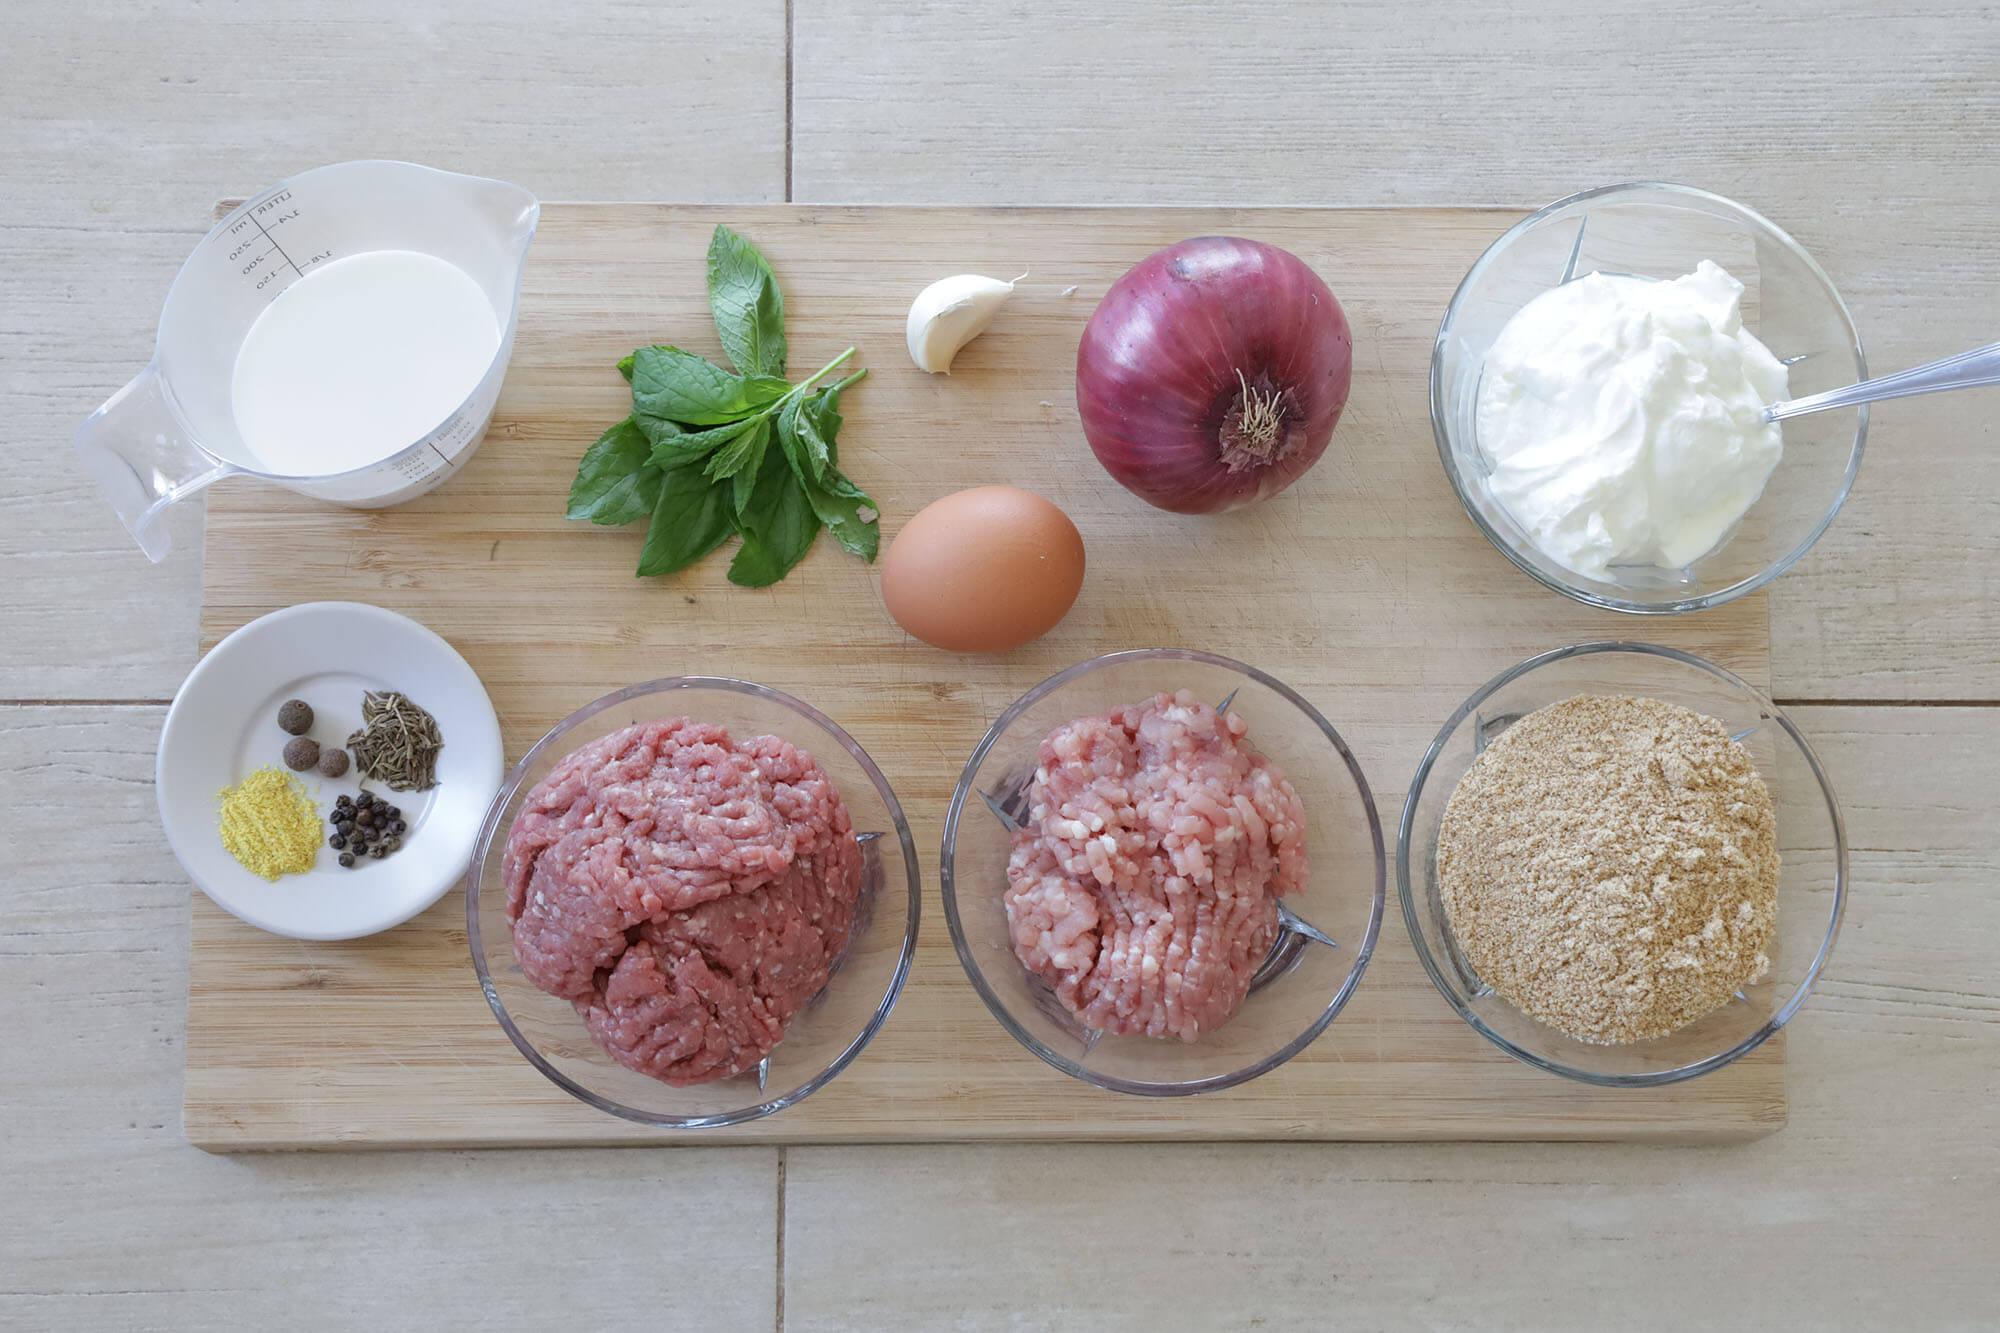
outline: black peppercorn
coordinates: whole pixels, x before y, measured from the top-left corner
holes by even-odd
[[[352,800],[349,796],[342,794],[337,797],[335,803],[336,810],[352,809]]]
[[[338,863],[343,867],[350,868],[354,866],[356,859],[355,854],[350,851],[342,851],[338,858]]]
[[[347,838],[342,834],[337,832],[328,837],[328,842],[329,846],[336,850],[344,849],[347,845]]]
[[[370,853],[371,857],[378,860],[385,858],[388,854],[390,849],[385,845],[379,844],[371,848]]]
[[[399,818],[392,819],[389,830],[392,834],[400,835],[406,831],[406,823]]]
[[[382,811],[389,819],[393,820],[401,817],[401,811],[399,807],[393,805],[389,805]]]
[[[375,804],[375,798],[373,794],[364,790],[355,798],[355,805],[359,808],[364,810]]]
[[[294,736],[301,736],[311,729],[314,718],[313,709],[302,700],[292,698],[280,706],[277,716],[278,723],[282,730]]]
[[[400,849],[401,843],[401,839],[391,835],[382,845],[385,850],[389,852],[394,852]]]

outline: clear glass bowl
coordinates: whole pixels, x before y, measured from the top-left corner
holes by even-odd
[[[581,708],[546,733],[508,773],[482,827],[467,880],[467,922],[471,956],[487,1000],[504,1031],[530,1063],[562,1088],[588,1104],[635,1122],[675,1128],[702,1128],[753,1120],[796,1103],[823,1086],[853,1061],[886,1020],[909,972],[919,921],[921,882],[910,832],[891,786],[860,746],[832,720],[793,697],[760,685],[728,678],[684,677],[653,681],[611,693]],[[795,1016],[783,1039],[759,1069],[705,1084],[678,1088],[615,1063],[594,1041],[570,1003],[540,990],[524,978],[515,959],[501,867],[507,836],[527,794],[559,761],[584,744],[635,723],[677,716],[725,725],[736,739],[771,733],[808,752],[832,779],[847,806],[863,848],[864,879],[848,945],[825,989]]]
[[[1000,1024],[1034,1054],[1063,1072],[1108,1090],[1174,1097],[1234,1086],[1272,1070],[1307,1046],[1332,1022],[1358,984],[1376,943],[1386,894],[1383,834],[1367,780],[1340,734],[1302,697],[1273,677],[1225,657],[1186,650],[1152,649],[1114,653],[1075,665],[1036,686],[1003,713],[973,751],[950,801],[942,848],[942,895],[951,936],[968,977]],[[1307,820],[1309,884],[1282,900],[1285,927],[1238,1014],[1195,1042],[1093,1034],[1063,1008],[1048,984],[1022,967],[1011,946],[1003,899],[1012,828],[1004,812],[1025,795],[1041,742],[1060,724],[1182,688],[1243,716],[1249,741],[1281,769],[1299,795]]]
[[[1590,579],[1547,559],[1489,491],[1490,464],[1478,446],[1475,409],[1485,356],[1508,320],[1530,300],[1564,281],[1596,271],[1671,280],[1691,271],[1702,258],[1715,261],[1744,283],[1743,324],[1790,366],[1789,394],[1797,398],[1867,378],[1861,345],[1846,306],[1823,270],[1788,234],[1745,206],[1699,189],[1639,182],[1586,191],[1545,207],[1506,232],[1474,263],[1450,302],[1435,343],[1430,381],[1432,422],[1443,466],[1473,522],[1503,554],[1541,583],[1585,603],[1632,613],[1669,614],[1704,609],[1757,590],[1791,567],[1821,536],[1846,500],[1860,465],[1868,422],[1868,407],[1807,415],[1783,422],[1784,454],[1759,500],[1720,545],[1682,570],[1622,567],[1615,582]]]
[[[1439,991],[1472,1027],[1511,1055],[1535,1067],[1592,1084],[1629,1087],[1671,1083],[1718,1069],[1756,1048],[1793,1017],[1819,977],[1840,926],[1847,880],[1844,824],[1833,790],[1808,742],[1782,711],[1740,678],[1694,655],[1644,643],[1596,642],[1567,647],[1526,660],[1481,687],[1444,724],[1416,772],[1403,812],[1397,859],[1398,887],[1413,946]],[[1522,1013],[1481,983],[1454,940],[1439,894],[1435,864],[1439,828],[1451,794],[1484,745],[1522,715],[1579,694],[1637,695],[1675,704],[1720,719],[1743,741],[1770,790],[1776,810],[1781,866],[1771,972],[1721,1009],[1667,1037],[1622,1046],[1578,1041]]]

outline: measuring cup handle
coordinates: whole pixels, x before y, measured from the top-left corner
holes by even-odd
[[[144,553],[156,564],[171,550],[171,539],[159,519],[165,507],[240,469],[221,461],[192,441],[156,368],[150,367],[108,400],[80,427],[73,441],[74,448]]]

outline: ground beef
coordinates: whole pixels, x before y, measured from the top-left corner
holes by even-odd
[[[1014,837],[1005,902],[1014,949],[1025,966],[1051,983],[1060,1001],[1086,1025],[1113,1033],[1194,1040],[1234,1016],[1278,934],[1277,897],[1304,887],[1307,873],[1304,817],[1298,798],[1280,770],[1243,742],[1247,724],[1235,713],[1220,715],[1185,690],[1063,724],[1043,742],[1030,790],[1029,820]]]
[[[678,1086],[725,1077],[752,1068],[777,1044],[795,1013],[822,988],[847,937],[860,885],[861,856],[848,811],[830,779],[809,755],[773,735],[733,741],[724,727],[679,718],[633,725],[567,755],[529,794],[510,832],[502,865],[516,958],[533,985],[573,1003],[594,1038],[621,1064]]]

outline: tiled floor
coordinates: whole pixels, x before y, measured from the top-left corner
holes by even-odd
[[[392,155],[520,180],[546,198],[825,201],[1529,204],[1614,178],[1678,178],[1754,202],[1818,254],[1849,298],[1874,366],[1884,370],[1992,339],[2000,281],[1992,144],[2000,132],[2000,15],[1969,7],[1836,3],[1798,11],[1676,1],[1631,14],[1596,5],[1012,3],[537,6],[529,0],[260,7],[26,0],[0,18],[0,469],[0,841],[14,874],[0,905],[1,1051],[0,1326],[204,1328],[252,1321],[775,1328],[1977,1326],[2000,1309],[1989,1244],[2000,1222],[2000,949],[1993,791],[2000,782],[2000,437],[1991,396],[1942,397],[1880,407],[1856,496],[1824,543],[1771,593],[1775,688],[1820,747],[1847,802],[1856,883],[1830,976],[1790,1036],[1792,1123],[1775,1137],[1732,1151],[1483,1145],[645,1150],[212,1158],[185,1146],[178,1122],[188,886],[156,833],[150,760],[163,706],[194,659],[201,544],[198,504],[176,516],[177,556],[148,569],[62,445],[79,420],[146,360],[156,307],[214,201],[325,160]]]

